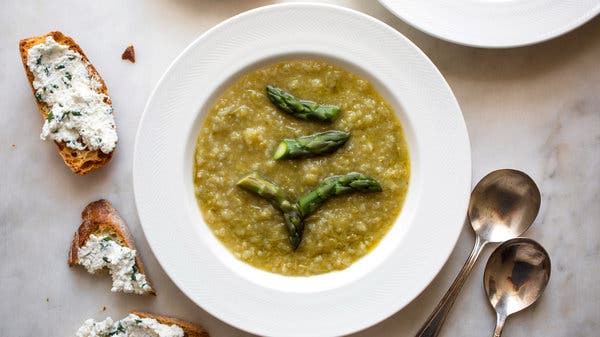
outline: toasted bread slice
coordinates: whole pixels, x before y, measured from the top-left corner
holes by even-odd
[[[57,43],[68,46],[72,50],[82,55],[83,61],[88,64],[87,70],[90,75],[94,75],[102,85],[97,91],[107,96],[104,102],[112,107],[112,105],[105,82],[79,46],[73,39],[57,31],[53,31],[44,35],[27,38],[20,41],[19,46],[20,53],[25,71],[34,95],[35,96],[36,91],[33,85],[34,75],[27,66],[28,52],[30,48],[38,44],[45,42],[46,37],[52,36]],[[108,154],[106,154],[99,150],[78,150],[67,147],[64,142],[55,142],[59,152],[65,163],[73,172],[79,175],[83,175],[91,171],[106,165],[111,160],[114,150]],[[44,120],[46,120],[51,107],[44,103],[36,100],[39,109]]]
[[[107,200],[101,199],[87,205],[82,212],[82,223],[74,235],[69,252],[68,263],[71,267],[80,263],[78,258],[79,248],[83,247],[88,239],[93,234],[99,237],[103,237],[110,236],[114,241],[120,245],[136,250],[135,265],[139,273],[145,275],[147,284],[153,289],[145,293],[151,295],[156,295],[156,293],[150,279],[146,273],[142,262],[138,253],[132,236],[126,224],[117,212]]]
[[[202,327],[198,325],[185,321],[169,317],[145,312],[131,311],[130,313],[138,316],[142,318],[152,318],[156,320],[161,324],[172,325],[174,324],[182,328],[185,337],[209,337],[208,332]]]

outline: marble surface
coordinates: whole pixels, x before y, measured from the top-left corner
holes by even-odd
[[[72,336],[85,318],[119,317],[134,308],[171,314],[204,325],[213,336],[250,336],[214,318],[187,299],[166,276],[151,253],[140,227],[133,201],[131,170],[135,131],[148,96],[166,67],[193,39],[217,23],[237,13],[273,2],[269,1],[198,0],[38,1],[3,1],[0,5],[0,61],[2,66],[0,110],[5,115],[0,121],[0,259],[0,336]],[[375,1],[327,1],[363,11],[390,24],[415,42],[437,65],[453,89],[462,108],[472,143],[473,183],[495,168],[516,168],[528,172],[539,184],[543,197],[541,213],[527,235],[541,242],[552,256],[553,274],[545,294],[536,306],[508,320],[505,336],[565,336],[582,337],[596,335],[600,325],[600,283],[598,279],[600,246],[600,19],[595,19],[571,33],[540,45],[506,50],[488,50],[458,46],[427,36],[396,19]],[[100,71],[109,86],[119,127],[120,145],[110,166],[82,178],[68,172],[52,145],[39,140],[41,122],[17,52],[18,39],[57,29],[75,37]],[[101,198],[109,199],[129,223],[160,296],[153,298],[109,293],[109,277],[93,277],[79,268],[69,270],[65,258],[72,234],[80,222],[80,211],[88,202]],[[466,226],[451,258],[428,289],[403,310],[379,324],[352,336],[413,336],[451,282],[466,257],[475,238]],[[484,264],[492,249],[487,247],[456,304],[440,336],[472,336],[491,335],[495,317],[484,296],[482,277]],[[120,61],[121,52],[131,42],[136,46],[137,64]]]

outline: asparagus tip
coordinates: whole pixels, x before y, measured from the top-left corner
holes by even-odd
[[[289,236],[289,238],[292,248],[293,251],[296,251],[298,248],[301,242],[301,237],[293,236]]]

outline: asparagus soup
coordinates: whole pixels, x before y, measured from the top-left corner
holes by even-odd
[[[199,132],[194,157],[194,184],[196,197],[204,219],[214,234],[235,257],[257,268],[289,276],[308,276],[344,269],[373,249],[393,225],[403,204],[409,181],[409,156],[401,125],[394,111],[369,82],[342,68],[324,61],[303,59],[277,63],[243,75],[221,94],[210,109]]]

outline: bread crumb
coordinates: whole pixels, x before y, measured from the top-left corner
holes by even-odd
[[[133,63],[135,63],[135,53],[133,45],[131,45],[127,47],[122,54],[121,58],[124,60],[128,60]]]
[[[16,148],[16,144],[12,144],[11,146],[12,148]]]
[[[103,312],[106,311],[106,306],[103,306],[102,309]]]

